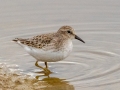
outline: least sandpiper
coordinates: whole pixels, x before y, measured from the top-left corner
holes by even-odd
[[[45,63],[46,68],[44,68],[40,66],[40,68],[44,69],[44,70],[48,69],[47,61],[48,62],[54,62],[59,61],[64,59],[69,55],[72,50],[73,46],[72,41],[73,39],[77,39],[83,42],[84,43],[85,43],[81,38],[76,35],[74,29],[70,26],[62,26],[58,31],[54,33],[50,33],[38,35],[31,38],[26,39],[16,38],[12,41],[18,42],[17,43],[25,49],[30,55],[34,57],[37,61],[37,62],[35,63],[37,67],[38,65],[38,61],[46,62]]]

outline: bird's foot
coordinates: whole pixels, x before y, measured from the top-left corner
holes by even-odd
[[[43,68],[45,74],[47,75],[53,73],[47,68]]]

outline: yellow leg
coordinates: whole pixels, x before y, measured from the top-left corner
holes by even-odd
[[[48,74],[52,72],[48,69],[47,62],[45,62],[46,68],[42,68],[44,67],[38,65],[38,61],[36,61],[35,66],[36,66],[44,70],[45,73]]]
[[[44,70],[44,68],[43,67],[38,65],[38,61],[36,61],[35,66],[36,66]]]

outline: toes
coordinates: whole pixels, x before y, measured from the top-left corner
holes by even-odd
[[[52,73],[51,72],[49,69],[45,68],[44,69],[44,73],[48,74]]]

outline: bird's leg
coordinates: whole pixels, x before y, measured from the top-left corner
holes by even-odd
[[[35,66],[36,66],[44,70],[44,68],[43,67],[38,65],[38,61],[36,61]]]
[[[48,67],[47,62],[45,62],[45,65],[47,69]]]
[[[44,68],[45,71],[50,73],[52,72],[48,69],[48,65],[46,61],[45,64],[46,68]]]
[[[50,74],[52,72],[48,69],[47,62],[45,62],[46,68],[42,68],[44,67],[38,65],[38,61],[36,61],[35,66],[39,67],[39,68],[43,69],[45,74]]]

